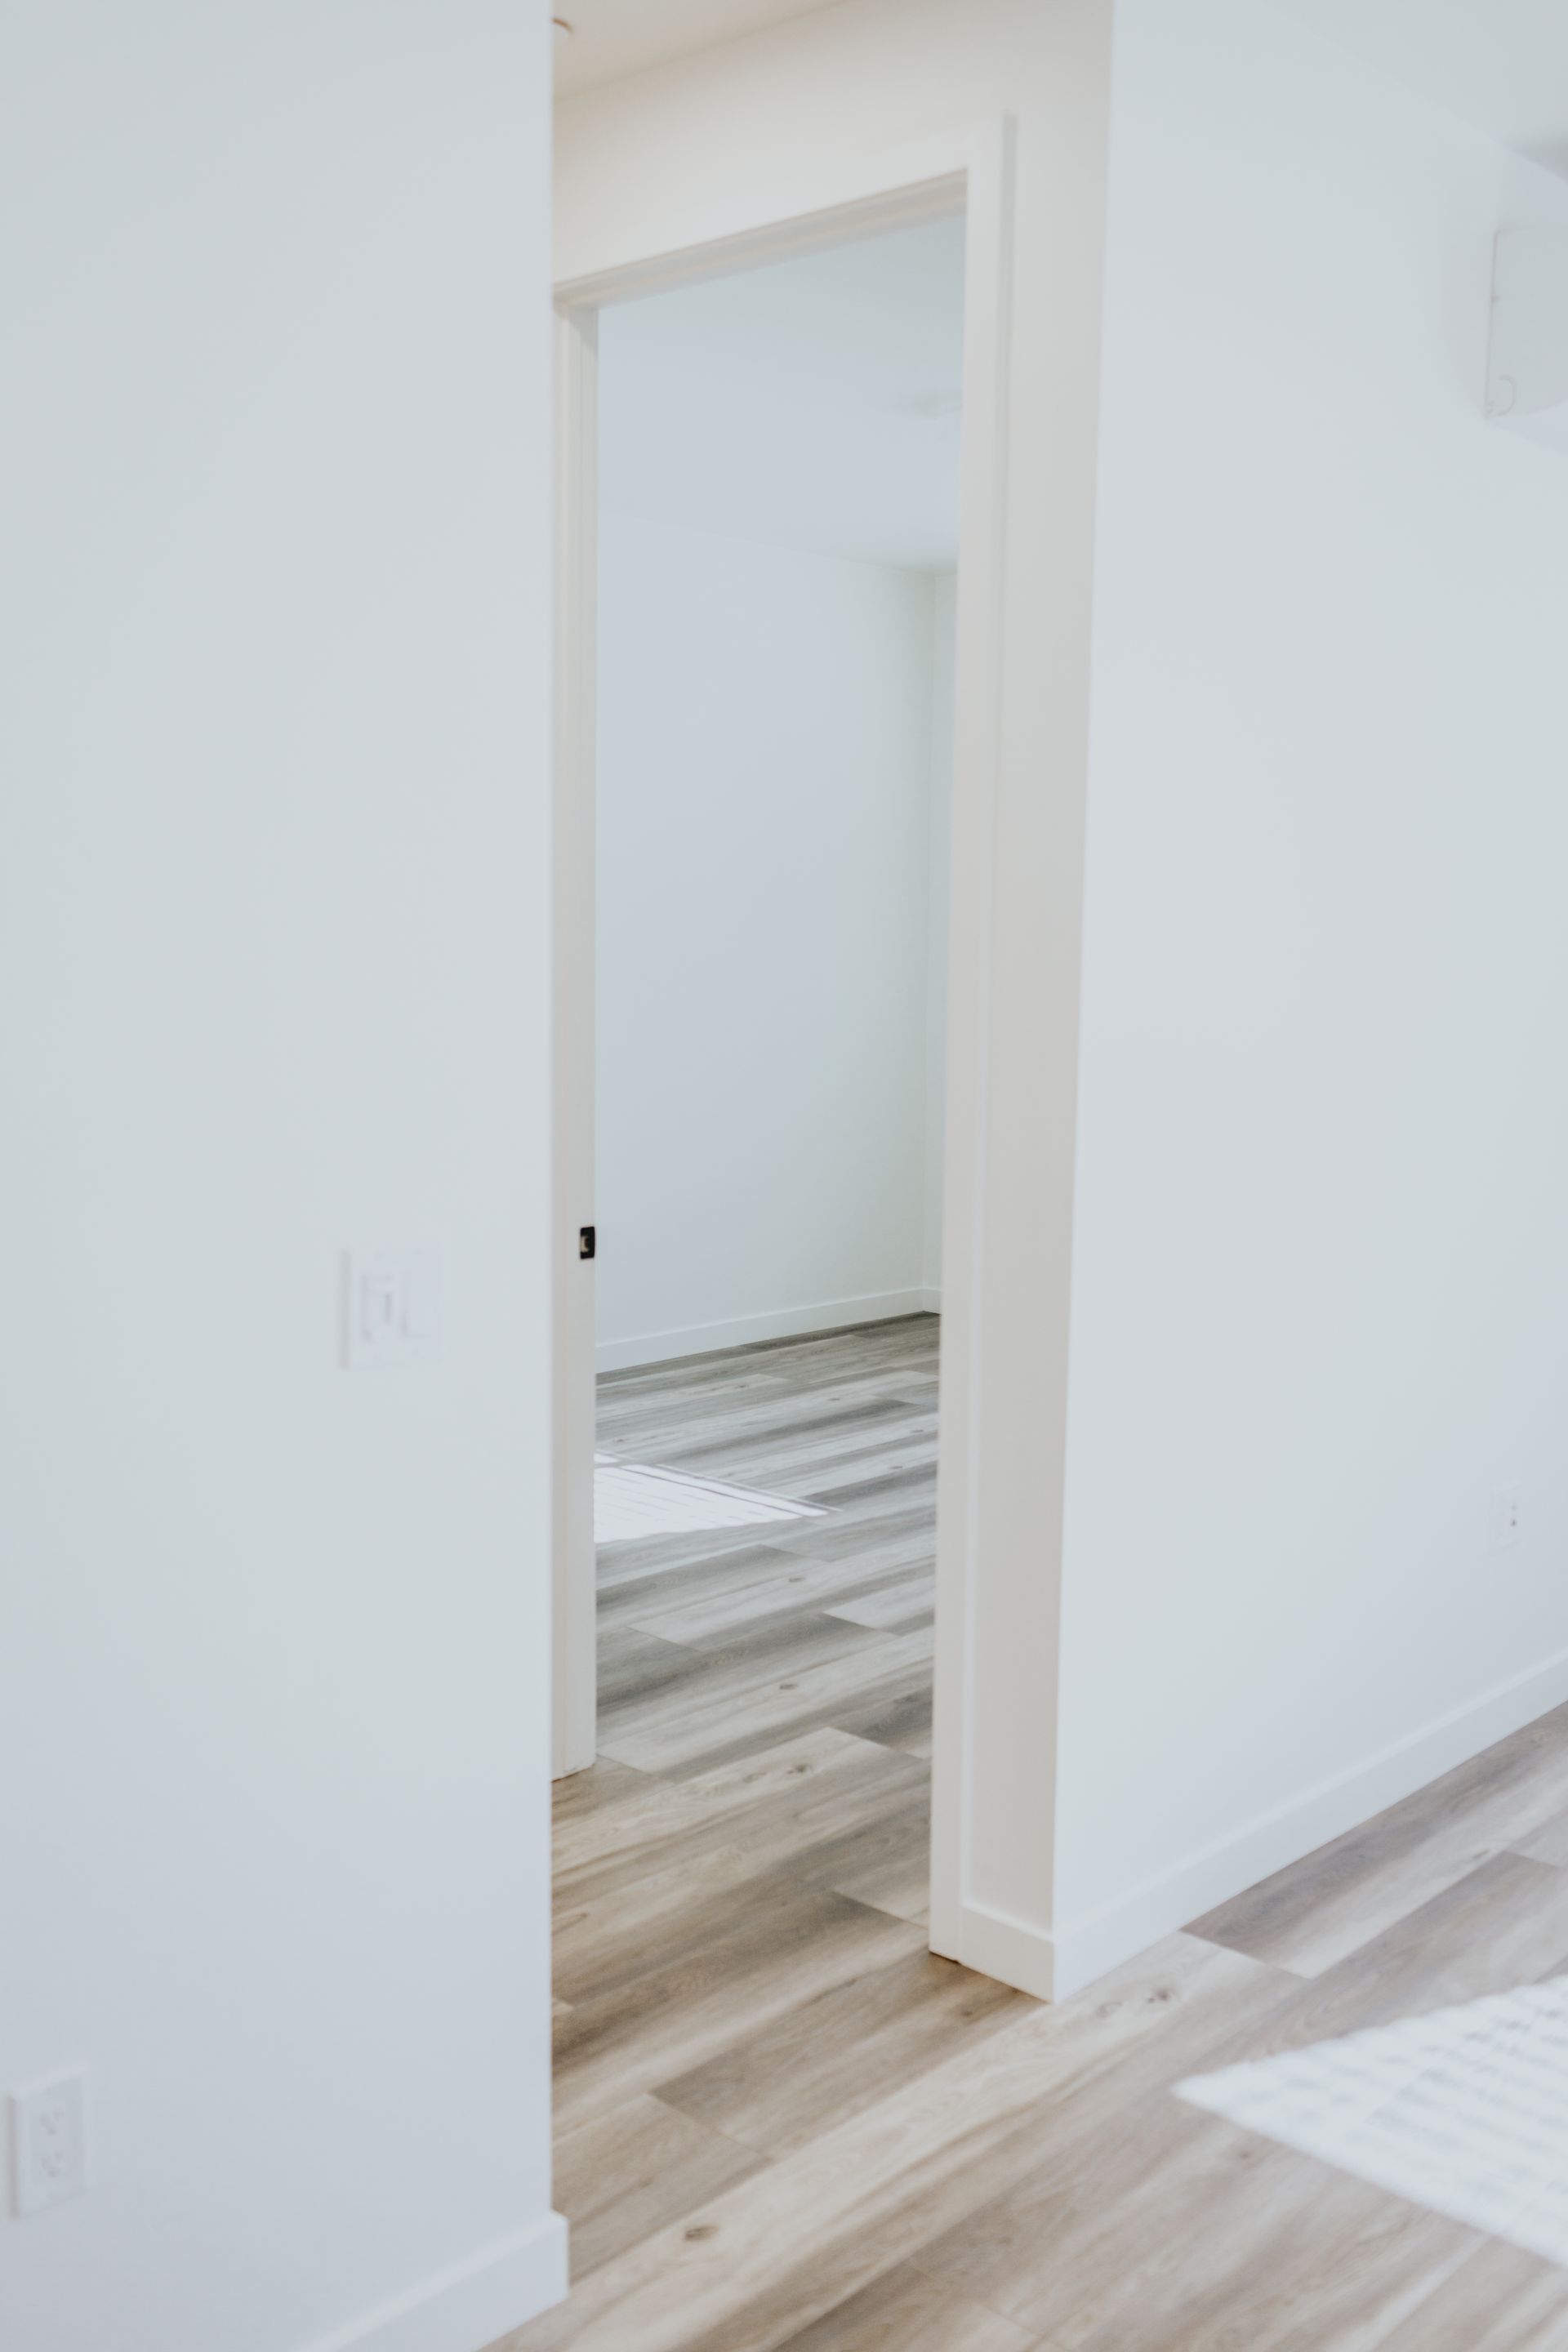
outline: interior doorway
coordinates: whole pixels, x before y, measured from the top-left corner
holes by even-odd
[[[784,1899],[819,1882],[909,1923],[928,1912],[948,883],[963,350],[964,221],[950,215],[624,301],[599,319],[595,1064],[598,1748],[611,1764],[722,1792],[783,1773],[819,1782],[824,1801],[774,1830],[770,1846]],[[745,1832],[758,1845],[764,1822],[748,1803]]]
[[[873,1381],[882,1362],[885,1395],[914,1416],[910,1447],[929,1446],[935,1330],[925,1283],[874,1293],[878,1312],[833,1335],[820,1331],[821,1297],[803,1302],[804,1329],[747,1336],[746,1316],[698,1310],[686,1322],[603,1333],[595,1328],[594,1273],[599,1265],[594,1126],[597,639],[602,592],[598,511],[600,314],[611,305],[773,262],[937,226],[954,234],[966,280],[960,422],[939,394],[921,423],[959,430],[962,489],[953,622],[952,906],[946,985],[937,1021],[947,1065],[945,1144],[940,1155],[942,1352],[937,1556],[929,1937],[933,1950],[962,1954],[973,1707],[970,1681],[976,1508],[973,1471],[983,1402],[974,1302],[983,1267],[982,1196],[991,823],[996,751],[1003,504],[1000,474],[1010,203],[1005,125],[963,140],[946,168],[892,181],[816,213],[768,223],[718,246],[644,259],[594,281],[559,289],[561,461],[557,892],[557,1440],[556,1773],[582,1771],[597,1753],[598,1664],[593,1508],[598,1378],[606,1378],[606,1407],[647,1467],[669,1472],[638,1423],[635,1399],[675,1380],[635,1360],[650,1337],[668,1349],[670,1331],[698,1337],[678,1365],[723,1354],[721,1340],[773,1356],[764,1377],[786,1387],[816,1350],[815,1373],[831,1389],[837,1364]],[[722,1486],[742,1486],[759,1508],[794,1506],[827,1516],[836,1506],[805,1496],[783,1459],[758,1463],[748,1478],[714,1478],[716,1467],[747,1468],[739,1453],[717,1463],[703,1445],[700,1475]],[[849,1603],[921,1614],[910,1579],[895,1575]],[[823,1529],[795,1529],[763,1548],[788,1558],[822,1548]],[[890,1569],[915,1530],[883,1529]],[[716,1373],[733,1395],[734,1358]]]

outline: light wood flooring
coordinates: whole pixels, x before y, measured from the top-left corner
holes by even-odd
[[[826,1504],[826,1519],[610,1548],[602,1559],[602,1761],[557,1791],[558,2203],[572,2221],[573,2296],[495,2352],[1568,2352],[1568,2273],[1175,2100],[1179,2078],[1568,1971],[1568,1707],[1052,2009],[932,1958],[924,1948],[937,1326],[923,1318],[606,1378],[599,1429],[604,1450]]]

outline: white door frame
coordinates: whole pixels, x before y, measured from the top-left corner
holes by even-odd
[[[591,1765],[596,1751],[592,1457],[594,1445],[594,1268],[579,1255],[579,1229],[594,1223],[594,793],[596,314],[604,304],[962,210],[966,223],[942,1263],[931,1939],[933,1948],[1021,1981],[1019,1967],[971,1932],[968,1897],[976,1753],[987,1725],[975,1717],[976,1592],[989,1565],[982,1549],[977,1465],[987,1383],[982,1313],[987,1278],[984,1151],[988,1128],[995,813],[1000,758],[1005,588],[1006,394],[1012,323],[1013,126],[1001,118],[936,134],[914,146],[869,159],[805,155],[761,215],[738,224],[734,234],[666,253],[628,254],[619,265],[558,287],[555,1083],[555,1591],[554,1592],[554,1769],[558,1777]]]

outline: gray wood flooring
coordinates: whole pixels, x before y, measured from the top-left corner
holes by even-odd
[[[1182,2076],[1568,1971],[1568,1707],[1052,2009],[933,1958],[924,1948],[937,1326],[926,1318],[605,1379],[599,1436],[604,1450],[826,1503],[832,1515],[756,1542],[754,1529],[612,1548],[602,1557],[603,1760],[557,1792],[558,2203],[573,2221],[573,2297],[496,2352],[1568,2352],[1568,2274],[1173,2098]]]

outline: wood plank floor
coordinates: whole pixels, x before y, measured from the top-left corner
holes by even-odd
[[[603,1760],[557,1792],[557,2202],[573,2222],[573,2297],[495,2352],[1568,2352],[1568,2273],[1174,2099],[1181,2077],[1568,1971],[1568,1707],[1058,2006],[1047,2009],[933,1958],[924,1948],[937,1326],[922,1318],[606,1378],[602,1386],[602,1449],[826,1504],[826,1518],[608,1548],[601,1559]]]

